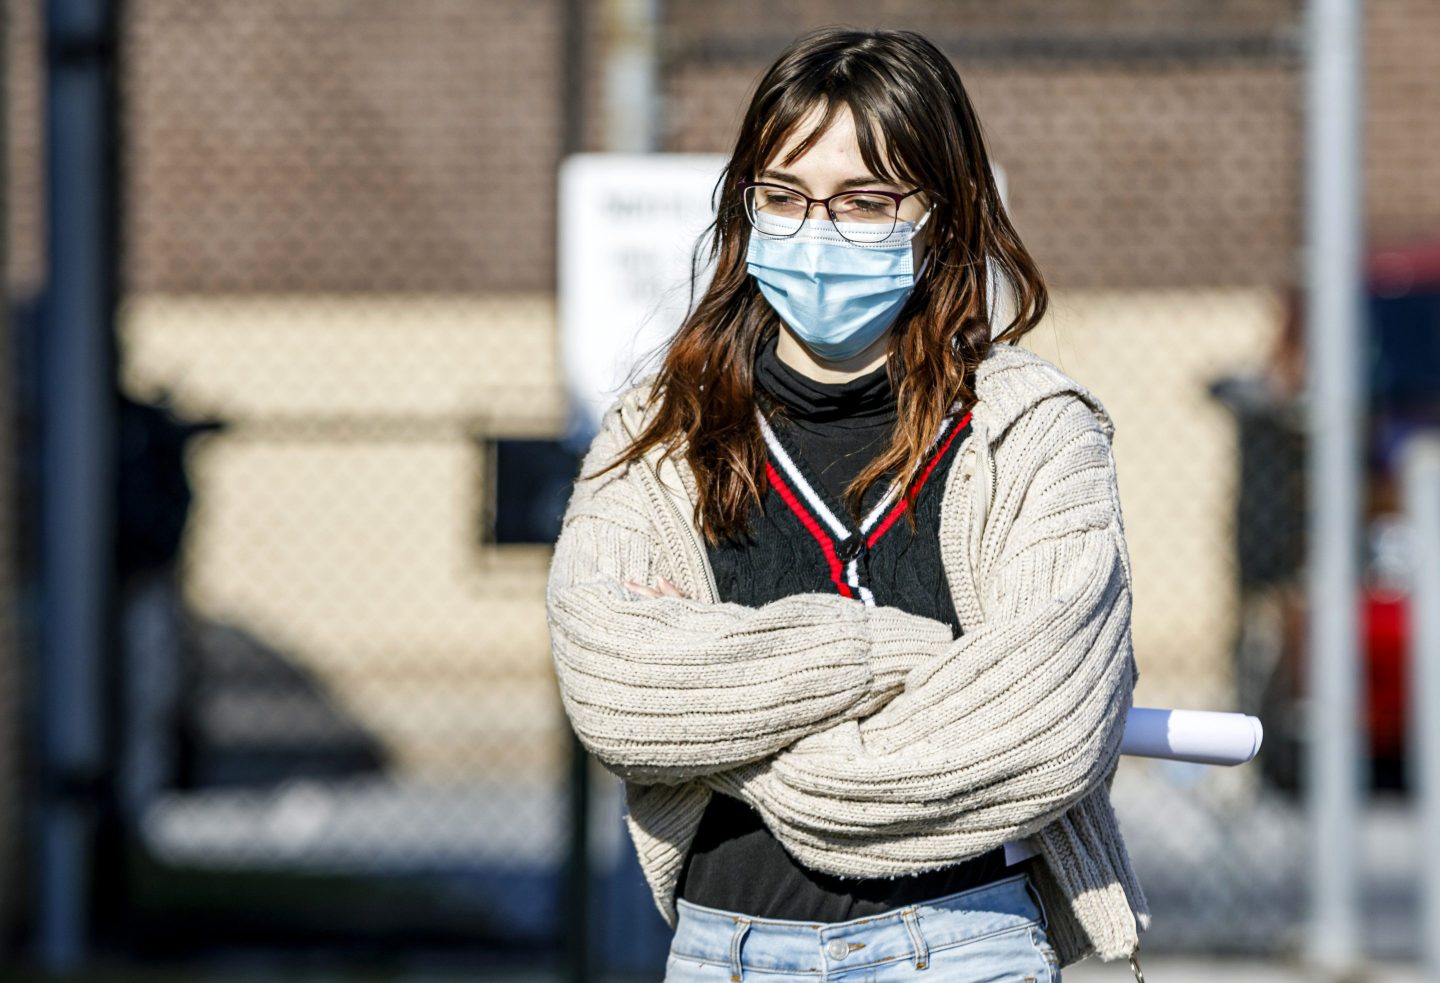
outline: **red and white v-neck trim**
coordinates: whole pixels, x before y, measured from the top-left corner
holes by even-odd
[[[762,411],[756,406],[756,416],[770,456],[766,465],[767,477],[781,498],[818,543],[826,559],[832,581],[843,596],[857,597],[870,607],[876,604],[873,594],[860,580],[859,561],[860,549],[873,547],[913,502],[956,436],[970,420],[970,412],[958,420],[951,416],[943,420],[931,442],[932,453],[926,465],[902,498],[902,482],[895,480],[880,501],[863,518],[857,531],[840,519],[811,484],[780,440]]]

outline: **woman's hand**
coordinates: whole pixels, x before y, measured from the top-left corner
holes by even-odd
[[[681,598],[685,596],[677,587],[663,576],[659,578],[658,589],[642,585],[630,580],[624,582],[625,586],[629,589],[644,596],[655,598],[666,596]]]

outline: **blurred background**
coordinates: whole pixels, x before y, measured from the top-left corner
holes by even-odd
[[[587,430],[578,379],[585,336],[663,340],[698,217],[758,74],[797,33],[826,24],[920,29],[953,57],[983,122],[1016,225],[1052,287],[1052,313],[1024,342],[1096,391],[1117,420],[1115,452],[1135,581],[1136,705],[1243,711],[1262,717],[1266,742],[1256,761],[1230,769],[1126,757],[1112,795],[1153,913],[1146,969],[1224,958],[1233,978],[1305,964],[1309,871],[1332,860],[1314,846],[1307,778],[1307,452],[1319,438],[1306,419],[1306,5],[1302,0],[979,2],[972,0],[4,0],[0,207],[6,293],[0,349],[0,977],[116,979],[659,979],[669,939],[624,835],[618,783],[576,754],[552,677],[542,595],[549,553]],[[1422,938],[1417,858],[1425,847],[1407,769],[1409,597],[1415,559],[1440,553],[1408,532],[1399,489],[1398,448],[1440,422],[1440,15],[1434,0],[1385,0],[1365,6],[1362,255],[1359,642],[1360,924],[1365,958],[1417,973]],[[667,256],[598,255],[627,222],[680,230]],[[579,283],[627,269],[634,279],[613,305]],[[625,196],[678,203],[685,220],[625,213]],[[1127,967],[1089,960],[1075,978],[1129,978]]]

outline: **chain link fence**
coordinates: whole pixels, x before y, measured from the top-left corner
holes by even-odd
[[[496,957],[554,951],[564,938],[568,734],[550,673],[542,594],[549,551],[506,512],[555,470],[510,442],[553,440],[565,427],[554,300],[557,167],[565,148],[600,149],[604,4],[364,0],[127,0],[119,27],[122,206],[120,388],[136,408],[127,432],[138,486],[118,610],[116,790],[132,844],[125,876],[141,945],[164,947],[179,923],[193,945],[288,941],[480,944]],[[1117,420],[1116,455],[1136,592],[1137,706],[1243,710],[1263,716],[1267,741],[1257,762],[1234,770],[1127,758],[1113,787],[1117,810],[1154,914],[1147,950],[1273,954],[1300,946],[1308,856],[1300,783],[1303,712],[1303,488],[1301,268],[1304,70],[1300,0],[1179,3],[732,0],[658,5],[662,150],[726,152],[756,77],[792,36],[827,22],[919,29],[954,57],[1006,180],[1011,216],[1052,287],[1052,314],[1025,342],[1096,391]],[[1379,244],[1436,233],[1440,182],[1419,148],[1438,134],[1434,8],[1422,0],[1370,6],[1369,230]],[[9,283],[17,295],[43,278],[34,82],[41,29],[37,2],[12,1],[9,76]],[[593,840],[600,938],[622,927],[640,942],[610,964],[653,973],[668,941],[623,835],[615,780],[596,769]],[[1400,789],[1396,702],[1372,697],[1371,752],[1379,782]],[[1397,918],[1374,945],[1401,951],[1411,942],[1402,869],[1380,887]],[[1382,554],[1390,462],[1375,451],[1367,521]]]

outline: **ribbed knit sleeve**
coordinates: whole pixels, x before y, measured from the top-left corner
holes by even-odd
[[[622,467],[596,478],[579,480],[566,513],[550,570],[547,605],[553,660],[563,706],[582,744],[608,768],[627,780],[669,785],[768,756],[815,730],[874,711],[901,689],[905,669],[921,661],[951,634],[944,624],[896,611],[877,616],[862,603],[824,594],[796,594],[756,608],[673,597],[649,598],[628,591],[623,580],[653,585],[661,574],[678,581],[646,502]],[[608,462],[618,444],[613,433],[602,431],[583,466],[584,476]],[[871,666],[872,650],[881,668],[878,676]]]
[[[786,848],[805,864],[828,873],[856,876],[910,872],[948,864],[1038,831],[1103,785],[1117,764],[1123,727],[1137,676],[1130,639],[1131,585],[1109,439],[1079,399],[1046,399],[1014,424],[995,453],[999,482],[990,525],[999,532],[983,541],[977,576],[985,617],[909,674],[902,693],[869,718],[841,722],[804,738],[769,759],[707,776],[704,783],[753,804]],[[963,548],[957,538],[944,544],[952,562]],[[942,539],[954,535],[958,523],[942,521]]]

